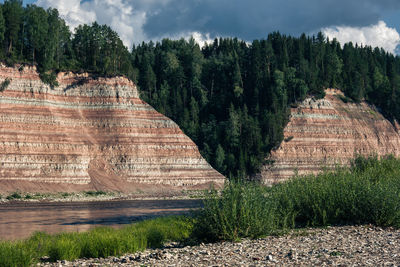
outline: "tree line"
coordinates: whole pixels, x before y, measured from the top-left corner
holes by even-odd
[[[7,0],[0,4],[0,52],[0,60],[11,66],[17,63],[36,64],[43,81],[55,85],[55,73],[63,70],[86,71],[95,72],[104,75],[128,74],[132,66],[129,51],[123,44],[117,33],[108,26],[95,23],[91,25],[80,25],[73,35],[63,19],[61,19],[57,9],[50,8],[46,10],[35,5],[23,6],[22,0]]]
[[[283,130],[289,119],[289,106],[295,106],[308,95],[318,98],[324,97],[324,89],[330,87],[341,89],[351,101],[359,102],[364,99],[377,106],[387,118],[400,120],[400,58],[381,49],[347,43],[342,46],[335,40],[330,40],[321,33],[315,36],[292,37],[275,32],[270,34],[264,39],[249,43],[233,38],[219,38],[201,48],[194,40],[173,40],[165,39],[159,42],[144,42],[127,50],[117,33],[107,26],[96,24],[78,26],[73,34],[55,9],[45,9],[33,5],[23,6],[20,0],[6,0],[0,7],[0,59],[10,65],[17,63],[36,64],[43,81],[55,85],[55,74],[61,70],[85,71],[107,76],[124,75],[137,83],[142,98],[162,113],[174,120],[198,146],[202,154],[211,165],[228,177],[243,178],[251,176],[258,172],[269,152],[283,141]]]
[[[187,41],[183,40],[173,41],[166,39],[156,43],[143,43],[132,49],[133,68],[138,70],[137,81],[142,93],[142,97],[159,111],[176,121],[186,134],[190,136],[199,147],[203,156],[218,170],[229,177],[243,178],[254,175],[259,171],[270,151],[278,146],[283,140],[283,130],[288,121],[290,105],[294,107],[308,95],[320,98],[324,96],[324,88],[340,88],[348,98],[344,100],[357,102],[364,100],[376,105],[389,120],[400,119],[400,61],[398,57],[386,52],[382,49],[355,45],[348,43],[342,47],[336,40],[330,40],[320,33],[316,36],[308,36],[304,34],[297,38],[275,32],[268,35],[266,39],[254,41],[250,44],[237,39],[227,38],[217,39],[212,43],[201,48],[192,40]]]

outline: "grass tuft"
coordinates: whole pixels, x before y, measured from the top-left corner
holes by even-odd
[[[192,232],[194,219],[181,216],[173,216],[144,221],[116,229],[109,227],[99,227],[83,233],[63,233],[52,235],[40,232],[36,232],[28,239],[16,242],[6,241],[0,243],[0,267],[18,266],[30,266],[43,257],[49,257],[49,261],[66,260],[70,261],[81,258],[92,258],[116,256],[143,250],[147,248],[161,248],[166,241],[175,241],[177,242],[186,240]]]
[[[199,212],[198,221],[195,227],[194,237],[210,241],[223,240],[235,240],[245,237],[255,238],[297,227],[338,225],[347,224],[373,224],[384,227],[389,226],[400,228],[400,160],[390,156],[380,160],[375,157],[354,159],[350,168],[339,168],[334,171],[326,171],[316,176],[312,175],[299,177],[295,177],[289,181],[270,187],[265,187],[248,183],[231,183],[226,186],[219,197],[217,192],[211,192],[206,201],[204,209]]]
[[[27,266],[31,266],[34,260],[34,253],[32,249],[23,242],[0,242],[0,267],[14,267]]]

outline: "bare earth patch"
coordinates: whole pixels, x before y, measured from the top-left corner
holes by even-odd
[[[203,244],[191,247],[177,247],[172,245],[163,249],[149,250],[124,256],[119,258],[113,257],[105,259],[93,259],[79,260],[72,262],[42,263],[41,266],[324,266],[328,265],[341,266],[400,266],[400,230],[389,228],[385,229],[368,225],[366,226],[354,226],[332,227],[320,229],[310,229],[294,230],[283,236],[273,236],[255,240],[246,239],[237,243],[227,242],[211,244]]]

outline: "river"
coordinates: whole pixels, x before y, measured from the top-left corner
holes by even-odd
[[[43,231],[49,233],[55,233],[64,231],[75,232],[87,231],[91,228],[98,226],[109,226],[116,227],[145,219],[161,216],[183,214],[202,206],[202,200],[116,200],[114,201],[82,202],[11,202],[0,204],[0,240],[13,240],[26,238],[36,231]]]

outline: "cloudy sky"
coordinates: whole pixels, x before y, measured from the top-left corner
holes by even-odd
[[[134,43],[151,40],[159,40],[165,37],[174,38],[187,37],[192,35],[199,41],[209,40],[219,36],[226,37],[237,37],[247,41],[265,38],[269,32],[276,31],[297,36],[304,32],[308,34],[313,34],[321,30],[331,38],[335,37],[341,42],[352,41],[356,43],[382,47],[391,52],[400,52],[400,0],[81,0],[27,0],[25,4],[33,3],[45,8],[52,7],[57,8],[62,16],[70,26],[74,27],[83,23],[90,23],[96,20],[102,24],[108,24],[119,33],[125,44],[129,47]]]

